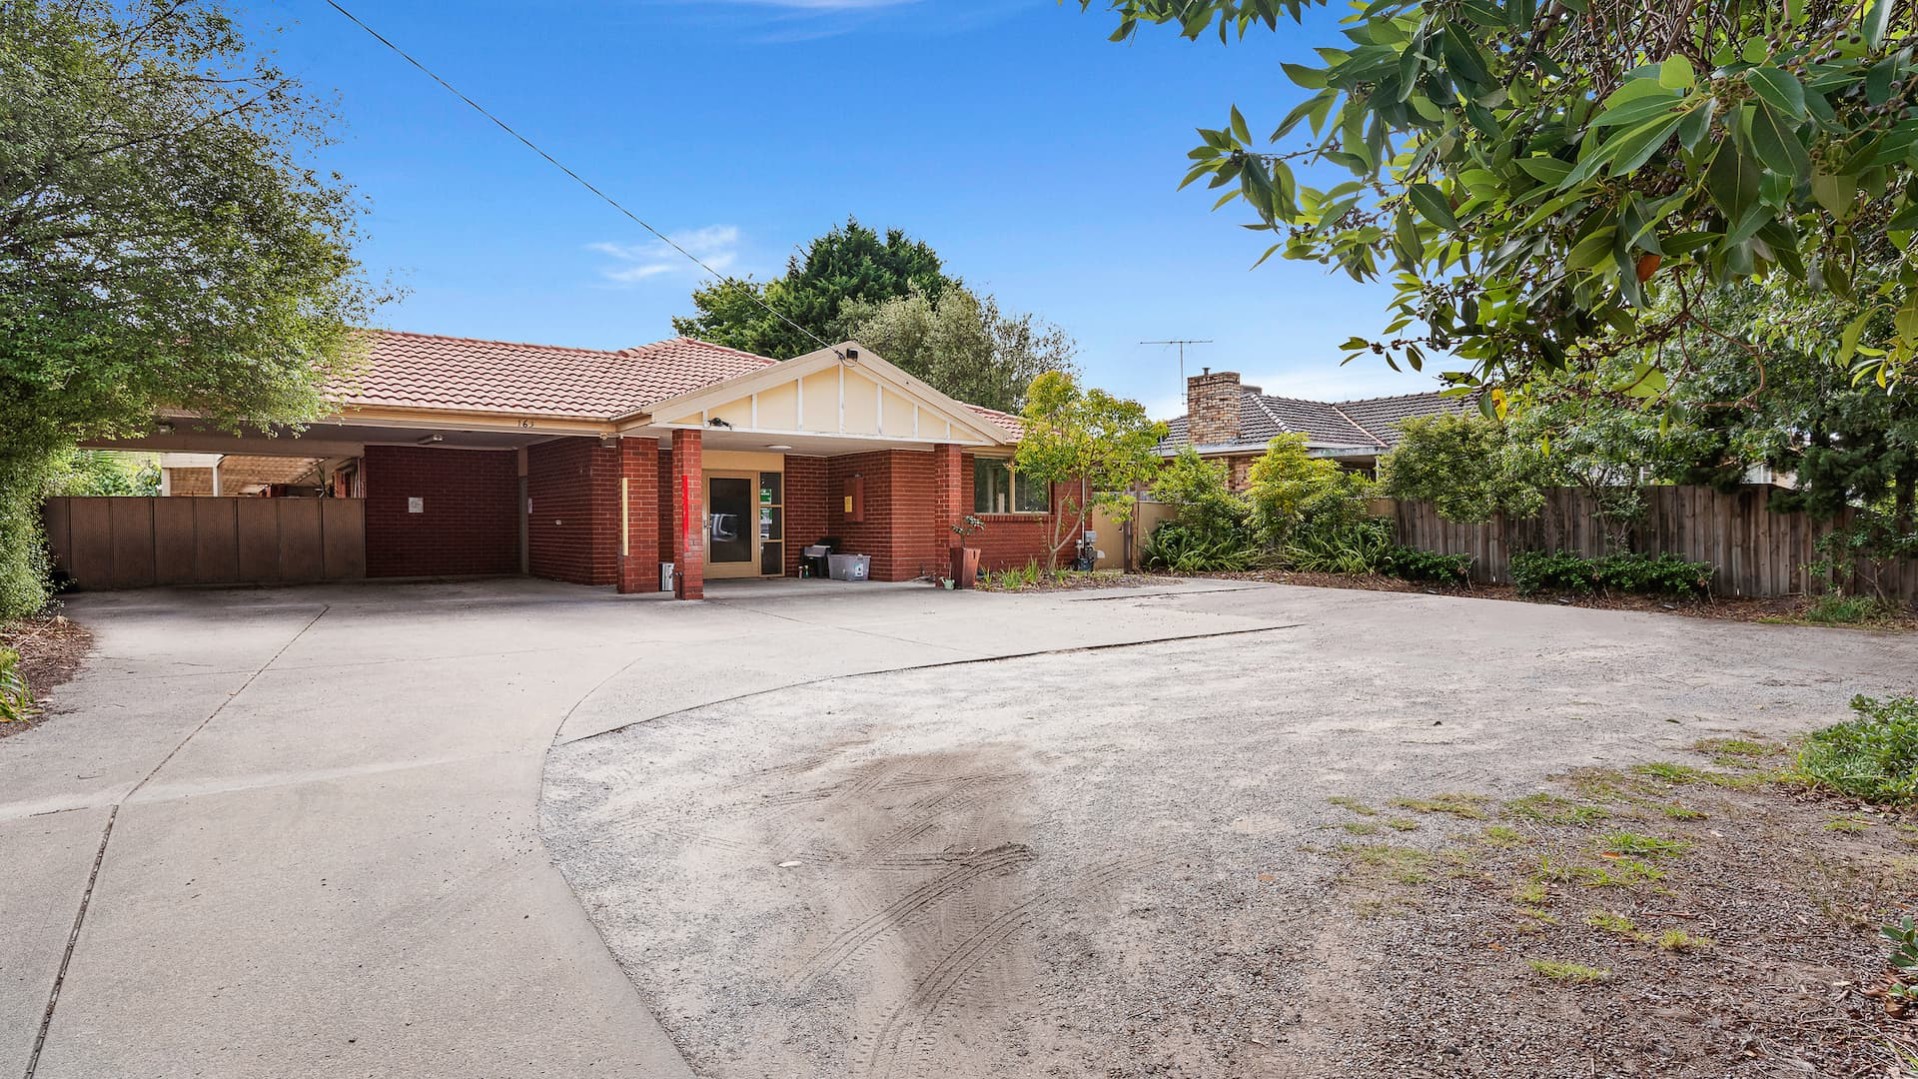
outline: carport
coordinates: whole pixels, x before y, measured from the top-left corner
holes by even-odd
[[[221,430],[188,414],[165,415],[143,436],[92,444],[96,448],[312,461],[318,483],[252,485],[263,497],[232,497],[214,483],[178,483],[180,497],[51,500],[46,523],[57,568],[82,588],[125,588],[161,584],[288,583],[376,578],[437,578],[523,574],[629,592],[659,591],[668,578],[681,598],[700,598],[705,577],[797,577],[804,547],[830,537],[869,557],[874,579],[898,581],[945,571],[954,523],[970,509],[986,518],[987,565],[1043,560],[1052,531],[1048,492],[1015,485],[1007,468],[1018,432],[1016,417],[954,401],[850,341],[783,362],[683,337],[614,352],[388,332],[369,333],[368,364],[352,384],[333,388],[336,414],[300,429]]]

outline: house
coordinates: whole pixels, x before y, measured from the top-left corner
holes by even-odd
[[[1159,451],[1169,458],[1190,444],[1202,457],[1226,463],[1230,488],[1238,492],[1247,488],[1249,468],[1265,451],[1270,440],[1282,434],[1303,434],[1311,455],[1334,459],[1347,468],[1370,471],[1401,438],[1399,424],[1407,418],[1476,411],[1476,399],[1433,392],[1337,402],[1321,402],[1267,395],[1258,386],[1242,385],[1238,372],[1212,372],[1208,369],[1187,379],[1187,413],[1168,422],[1170,430]]]
[[[798,576],[804,547],[831,538],[841,552],[869,554],[871,578],[896,582],[945,571],[955,521],[976,512],[986,527],[967,541],[991,568],[1047,558],[1055,492],[1031,487],[1009,467],[1021,428],[1018,417],[953,400],[852,341],[781,361],[684,337],[613,351],[369,330],[362,369],[328,391],[336,413],[302,428],[225,432],[186,414],[168,415],[145,437],[95,443],[98,448],[162,450],[176,466],[168,489],[212,495],[212,475],[233,495],[230,463],[277,457],[283,465],[263,493],[312,494],[308,499],[161,498],[136,522],[137,509],[76,500],[48,522],[56,554],[78,563],[137,551],[140,561],[92,571],[94,580],[145,582],[524,574],[635,593],[660,589],[662,562],[674,565],[678,595],[700,598],[705,579]],[[126,539],[108,538],[123,516]]]

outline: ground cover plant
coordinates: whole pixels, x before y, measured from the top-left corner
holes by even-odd
[[[1588,593],[1605,592],[1686,597],[1707,595],[1714,571],[1710,564],[1685,560],[1674,555],[1652,555],[1621,553],[1591,559],[1568,551],[1521,551],[1511,555],[1512,581],[1522,595],[1550,592]]]
[[[1814,786],[1873,803],[1911,804],[1918,801],[1918,699],[1904,697],[1881,700],[1860,696],[1850,702],[1856,718],[1810,735],[1797,757],[1797,773]]]

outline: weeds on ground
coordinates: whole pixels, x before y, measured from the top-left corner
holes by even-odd
[[[1502,825],[1493,825],[1486,828],[1482,834],[1483,841],[1497,847],[1513,847],[1521,845],[1525,842],[1525,837],[1517,829]]]
[[[1660,949],[1671,952],[1688,953],[1709,950],[1715,943],[1712,938],[1692,935],[1681,929],[1672,929],[1660,935],[1656,942]]]
[[[1579,963],[1553,960],[1529,959],[1528,964],[1536,973],[1555,981],[1577,984],[1590,984],[1610,980],[1611,971]]]
[[[1375,816],[1378,811],[1372,807],[1356,799],[1343,796],[1334,796],[1326,798],[1328,803],[1363,816]]]
[[[1508,814],[1548,824],[1569,825],[1588,825],[1606,819],[1610,814],[1602,807],[1582,803],[1553,794],[1540,792],[1505,803],[1504,810]]]
[[[1441,813],[1468,819],[1484,819],[1487,815],[1483,805],[1490,799],[1483,795],[1464,793],[1445,793],[1423,798],[1400,797],[1392,799],[1389,804],[1395,807],[1426,813]]]
[[[1850,702],[1856,718],[1811,734],[1797,757],[1795,777],[1813,787],[1875,803],[1918,803],[1918,698],[1902,697],[1881,700],[1858,695]]]
[[[1585,920],[1586,925],[1620,937],[1632,940],[1639,940],[1643,939],[1634,922],[1626,915],[1604,910],[1594,910],[1588,914]]]
[[[1876,597],[1827,593],[1814,600],[1799,616],[1802,621],[1822,625],[1871,625],[1894,621],[1897,616],[1896,610]]]
[[[1697,741],[1692,747],[1694,751],[1712,756],[1714,763],[1722,767],[1759,767],[1764,760],[1785,753],[1785,748],[1775,743],[1747,738],[1708,738]]]

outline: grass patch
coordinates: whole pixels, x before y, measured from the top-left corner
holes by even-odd
[[[1376,809],[1356,799],[1342,796],[1335,796],[1327,798],[1328,803],[1362,816],[1374,816],[1378,813]]]
[[[1459,793],[1446,793],[1424,798],[1401,797],[1392,799],[1389,804],[1395,807],[1426,813],[1441,813],[1468,819],[1484,819],[1487,815],[1483,806],[1489,799],[1482,795]]]
[[[1409,832],[1418,830],[1421,826],[1417,821],[1402,817],[1392,817],[1384,821],[1385,826],[1399,832]]]
[[[1519,886],[1513,893],[1514,901],[1524,907],[1542,907],[1550,901],[1549,888],[1545,881],[1535,879]]]
[[[1607,981],[1611,978],[1611,971],[1578,963],[1552,960],[1529,959],[1528,964],[1534,972],[1554,981],[1577,984],[1589,984]]]
[[[1370,821],[1344,822],[1341,826],[1347,833],[1360,836],[1369,836],[1378,834],[1383,829],[1380,824]]]
[[[1632,774],[1658,779],[1676,785],[1686,785],[1698,782],[1703,778],[1705,772],[1692,766],[1671,762],[1655,762],[1646,764],[1635,765],[1630,768]]]
[[[1745,738],[1707,738],[1696,742],[1692,747],[1695,751],[1712,756],[1714,763],[1722,767],[1757,767],[1761,762],[1784,753],[1784,747],[1768,742]]]
[[[1619,859],[1599,865],[1574,867],[1572,871],[1574,879],[1585,886],[1594,888],[1607,887],[1631,888],[1640,884],[1663,879],[1666,873],[1652,864],[1638,859]]]
[[[1522,845],[1525,841],[1525,836],[1513,827],[1502,825],[1492,825],[1485,829],[1483,835],[1484,841],[1496,847],[1511,847]]]
[[[1431,880],[1429,870],[1434,859],[1429,853],[1413,848],[1381,844],[1364,845],[1345,844],[1337,848],[1357,865],[1391,882],[1406,885],[1424,884]]]
[[[1666,951],[1685,953],[1704,951],[1712,947],[1715,942],[1709,937],[1691,935],[1682,929],[1674,929],[1661,934],[1656,940],[1657,946]]]
[[[1875,803],[1918,803],[1918,699],[1903,697],[1882,700],[1859,696],[1850,702],[1856,718],[1811,734],[1797,758],[1797,776],[1814,787]]]
[[[1872,826],[1870,821],[1856,817],[1839,817],[1829,820],[1824,826],[1825,830],[1834,832],[1853,833],[1865,832]]]
[[[1540,792],[1505,803],[1504,810],[1508,814],[1548,824],[1567,825],[1589,825],[1608,818],[1609,814],[1603,807],[1585,804],[1553,794]]]
[[[1627,831],[1617,831],[1601,836],[1597,844],[1600,850],[1615,854],[1654,857],[1676,857],[1688,853],[1694,844],[1680,840],[1674,840]]]
[[[1895,621],[1896,614],[1893,608],[1876,597],[1828,593],[1820,596],[1805,608],[1800,617],[1805,622],[1823,625],[1868,625]]]
[[[1642,938],[1631,918],[1618,913],[1604,910],[1594,910],[1588,914],[1585,920],[1585,925],[1628,939],[1637,940]]]

